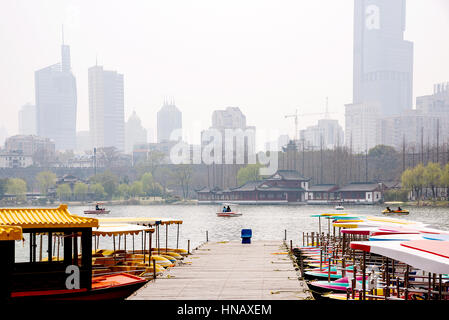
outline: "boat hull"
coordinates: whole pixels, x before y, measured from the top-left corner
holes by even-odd
[[[84,289],[64,290],[49,290],[39,291],[17,292],[13,292],[11,295],[12,302],[27,300],[61,301],[78,300],[98,300],[96,301],[105,300],[124,300],[148,282],[148,280],[140,277],[133,276],[129,274],[118,274],[118,276],[122,275],[131,280],[126,283],[110,285],[106,284],[99,284],[96,288],[94,282],[91,290]]]
[[[110,213],[110,210],[86,210],[85,209],[84,214],[106,214]]]
[[[222,217],[234,217],[243,215],[241,213],[231,212],[216,212],[217,216]]]

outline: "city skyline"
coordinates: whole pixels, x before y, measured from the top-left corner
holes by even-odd
[[[16,31],[18,35],[25,36],[27,31],[31,34],[30,27],[50,31],[44,38],[37,36],[38,40],[45,40],[46,47],[45,56],[40,52],[33,52],[32,69],[24,62],[29,52],[17,50],[18,44],[10,41],[10,48],[3,53],[7,56],[14,51],[16,59],[10,65],[22,64],[16,71],[24,80],[18,94],[13,84],[0,80],[0,89],[12,87],[2,99],[2,107],[16,119],[19,108],[28,102],[33,103],[33,84],[28,81],[34,71],[55,61],[54,48],[60,45],[61,24],[65,25],[66,42],[70,45],[72,53],[72,69],[78,84],[78,108],[77,131],[88,130],[87,68],[97,59],[107,69],[120,70],[127,79],[125,86],[125,119],[135,110],[141,119],[145,128],[156,128],[156,114],[163,96],[170,95],[175,97],[178,105],[184,116],[186,127],[193,126],[196,121],[201,121],[200,128],[210,127],[210,115],[214,110],[231,106],[240,107],[252,124],[259,128],[266,128],[270,123],[293,136],[294,122],[283,117],[300,107],[300,113],[323,111],[325,107],[325,98],[329,96],[330,111],[338,114],[337,118],[344,127],[344,105],[352,100],[352,42],[353,3],[333,3],[326,1],[312,4],[304,1],[297,5],[289,1],[282,6],[269,1],[241,6],[241,13],[234,13],[235,3],[219,6],[224,11],[219,14],[212,7],[201,1],[182,5],[173,0],[169,5],[135,2],[131,9],[142,8],[147,13],[180,18],[169,31],[163,28],[149,30],[147,24],[143,23],[123,46],[129,45],[128,51],[134,50],[136,63],[121,51],[120,56],[113,50],[119,46],[106,31],[105,26],[111,27],[111,19],[117,15],[118,6],[114,4],[108,7],[110,16],[92,36],[98,43],[93,46],[90,38],[80,37],[84,29],[92,25],[92,13],[88,14],[84,5],[68,1],[62,4],[49,2],[47,7],[18,1],[15,9],[4,3],[2,13],[27,14],[28,10],[37,9],[36,17],[44,13],[49,19],[44,26],[33,18]],[[405,39],[415,42],[415,77],[413,105],[417,96],[430,94],[435,83],[446,82],[449,74],[449,65],[444,56],[448,55],[449,49],[437,34],[448,23],[449,7],[446,2],[436,0],[423,4],[417,1],[409,0],[407,4],[407,29]],[[184,8],[191,15],[199,7],[205,8],[205,14],[200,16],[200,21],[211,23],[211,30],[207,31],[180,14]],[[316,39],[308,36],[304,26],[313,24],[328,30],[327,34],[316,31],[315,37],[323,36],[324,45],[317,44]],[[283,25],[277,20],[264,27],[261,21],[268,17],[277,18],[272,12],[286,14],[286,21]],[[308,117],[300,119],[300,130],[315,124],[318,118]],[[12,135],[18,132],[17,124],[8,121],[0,124]],[[193,65],[197,60],[205,57],[197,52],[206,48],[205,54],[211,55],[216,59],[204,61],[204,65]],[[243,23],[249,17],[253,23],[241,30],[242,36],[236,35],[236,27],[242,28]],[[217,65],[220,58],[227,69],[236,61],[241,63],[226,72]],[[138,36],[147,35],[148,44],[143,45],[143,50],[136,50],[136,44],[145,38]],[[230,26],[223,22],[231,16],[236,16],[236,26]],[[125,26],[116,36],[122,40],[131,26]],[[339,36],[335,39],[331,39],[332,32],[327,27],[334,24]],[[305,66],[306,58],[312,58],[311,52],[316,52],[317,58],[310,63],[310,67]],[[320,12],[324,15],[306,19],[301,23],[296,21],[308,14],[312,16]],[[239,51],[233,52],[221,43],[229,45],[235,44]],[[421,25],[422,19],[432,17],[432,24]],[[142,71],[136,69],[146,53],[147,64],[140,65]],[[194,75],[194,70],[199,71],[195,80],[189,83],[185,80]],[[324,71],[342,57],[341,65]],[[187,35],[193,42],[189,44],[179,38]],[[204,36],[208,36],[217,31],[215,36],[204,43]],[[91,5],[98,10],[103,2],[97,1]],[[139,77],[149,77],[148,84],[140,82]],[[216,68],[215,72],[204,70],[211,66],[211,61]],[[332,14],[333,9],[337,10],[341,23]],[[439,50],[434,50],[428,41],[434,41]],[[190,26],[185,34],[179,26]],[[176,45],[182,50],[167,52]],[[5,23],[14,25],[9,17],[5,17]],[[239,80],[234,76],[238,65],[239,69]],[[291,71],[286,71],[287,61],[292,66]],[[317,63],[321,58],[323,66],[317,69]],[[255,57],[255,50],[266,49]],[[319,49],[331,48],[334,54]],[[279,57],[287,57],[286,62],[281,63]],[[161,67],[155,67],[155,62],[162,62]],[[137,14],[137,20],[141,22],[142,14]],[[147,54],[151,47],[155,53]],[[429,55],[434,63],[429,65]],[[309,86],[305,85],[305,78],[309,81]],[[211,74],[217,75],[206,81]],[[147,72],[151,67],[156,72]],[[132,27],[138,28],[137,22]]]

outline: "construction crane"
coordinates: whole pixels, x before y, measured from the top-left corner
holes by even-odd
[[[329,113],[328,108],[328,98],[326,98],[326,108],[324,113],[314,113],[302,114],[298,114],[298,109],[296,109],[295,114],[291,115],[286,115],[285,118],[294,118],[295,120],[295,137],[296,141],[299,141],[299,135],[298,137],[299,132],[298,128],[299,122],[299,117],[311,116],[324,115],[325,115],[325,118],[328,119],[330,114],[334,114],[333,113]]]

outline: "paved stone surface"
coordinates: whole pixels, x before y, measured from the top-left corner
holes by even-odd
[[[150,282],[130,296],[128,300],[280,300],[296,300],[313,299],[306,283],[298,279],[299,273],[295,270],[292,259],[286,254],[273,254],[287,251],[286,245],[279,241],[257,241],[250,244],[244,244],[233,242],[224,242],[208,243],[196,249],[177,266],[168,270],[154,282]]]

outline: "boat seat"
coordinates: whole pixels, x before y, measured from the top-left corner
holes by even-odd
[[[252,231],[252,229],[242,229],[241,232],[242,244],[247,244],[251,243]]]

